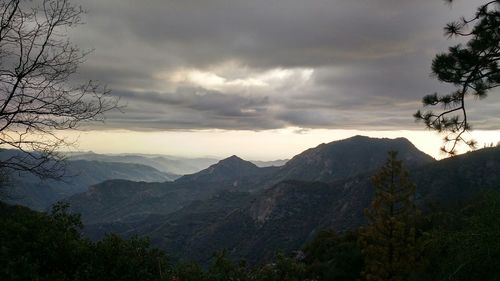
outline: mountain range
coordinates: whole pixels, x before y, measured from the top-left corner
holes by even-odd
[[[174,176],[174,178],[178,175],[183,175],[195,173],[204,169],[218,162],[218,158],[213,157],[191,158],[174,156],[147,154],[99,154],[92,152],[82,152],[78,153],[74,152],[72,153],[68,153],[68,158],[72,160],[83,160],[105,162],[126,163],[139,164],[149,166],[163,172]],[[280,166],[284,165],[289,159],[279,159],[281,160],[265,161],[250,161],[259,167]]]
[[[7,202],[23,205],[36,210],[44,210],[57,201],[72,195],[87,191],[88,187],[107,180],[116,179],[121,179],[150,182],[158,182],[171,181],[179,176],[159,171],[149,166],[139,164],[77,160],[70,160],[66,162],[65,176],[60,180],[47,179],[43,180],[32,174],[25,172],[14,172],[9,174],[9,182],[6,188],[8,197]]]
[[[68,158],[72,160],[84,160],[104,162],[125,163],[139,164],[152,167],[158,170],[168,174],[181,175],[195,173],[217,162],[218,160],[214,158],[188,158],[160,155],[136,154],[99,154],[91,152],[87,152],[85,153],[69,153]]]
[[[154,245],[163,249],[173,258],[207,263],[215,251],[226,249],[229,256],[234,259],[245,259],[251,263],[265,262],[271,260],[277,251],[291,252],[299,249],[322,229],[331,228],[343,232],[355,229],[365,223],[363,211],[370,204],[373,194],[370,178],[386,161],[388,151],[398,151],[398,158],[403,161],[417,187],[417,203],[422,210],[453,205],[473,197],[482,190],[500,188],[500,148],[489,148],[438,161],[415,148],[408,139],[379,139],[356,136],[351,138],[320,145],[305,151],[280,166],[260,167],[235,155],[219,161],[200,171],[179,177],[172,181],[140,182],[123,179],[114,179],[94,184],[83,192],[71,195],[64,200],[70,203],[72,211],[81,214],[84,225],[83,233],[93,239],[100,239],[107,233],[115,233],[128,237],[133,236],[148,237]],[[104,161],[98,163],[117,163]]]
[[[147,235],[159,246],[182,259],[193,259],[206,264],[215,250],[226,249],[234,259],[244,258],[251,263],[270,261],[278,250],[288,252],[300,249],[322,229],[331,228],[341,232],[353,230],[364,224],[364,209],[368,207],[373,195],[370,179],[371,172],[328,183],[291,180],[283,181],[269,188],[253,194],[237,194],[221,193],[202,204],[196,202],[170,215],[147,220],[130,228],[121,227],[124,235]],[[424,211],[430,208],[455,206],[475,196],[482,190],[500,188],[500,148],[483,150],[440,161],[430,162],[410,169],[413,180],[417,187],[417,204]],[[227,208],[228,197],[237,197],[238,206],[234,208]],[[99,231],[105,229],[101,224]]]
[[[99,154],[91,152],[71,152],[66,154],[66,165],[65,176],[59,180],[41,179],[29,173],[17,172],[10,173],[7,189],[7,202],[26,206],[36,210],[45,210],[57,201],[75,194],[87,191],[89,187],[108,180],[116,180],[120,179],[139,182],[161,182],[172,181],[186,174],[191,174],[204,169],[218,162],[216,158],[190,158],[160,155],[138,154]],[[262,167],[279,165],[284,163],[288,160],[278,160],[274,161],[255,161]],[[22,156],[22,152],[13,150],[1,150],[0,158],[5,158],[18,154]]]
[[[373,193],[369,177],[383,165],[390,150],[397,150],[406,167],[410,170],[416,185],[419,206],[424,209],[434,204],[450,204],[469,198],[481,190],[500,186],[500,176],[492,176],[494,169],[500,169],[500,149],[487,149],[443,160],[437,161],[417,149],[406,139],[379,139],[357,136],[344,140],[320,145],[294,157],[281,167],[260,168],[236,156],[229,157],[197,173],[184,176],[170,183],[150,184],[141,187],[128,183],[135,192],[121,194],[120,204],[127,207],[116,208],[113,216],[103,216],[109,213],[112,204],[102,203],[93,214],[88,214],[88,209],[96,210],[95,206],[84,208],[101,197],[103,202],[110,202],[118,197],[109,194],[109,190],[117,190],[128,182],[109,182],[94,186],[91,194],[85,193],[73,196],[68,200],[77,212],[81,212],[86,226],[84,231],[90,238],[100,238],[106,233],[114,232],[127,236],[148,236],[155,245],[166,250],[168,254],[181,259],[194,259],[203,263],[209,260],[215,250],[226,249],[232,258],[243,258],[253,263],[270,260],[277,250],[291,251],[299,249],[321,229],[333,228],[339,231],[348,231],[356,228],[364,223],[363,210],[370,204]],[[170,192],[177,194],[188,194],[180,199],[164,195]],[[154,204],[158,204],[163,209],[153,209]]]
[[[348,139],[320,145],[316,148],[310,149],[294,157],[283,166],[259,167],[234,155],[222,160],[199,172],[181,177],[172,182],[158,183],[143,183],[139,184],[123,181],[106,182],[94,186],[87,192],[73,196],[68,199],[75,211],[82,213],[83,220],[88,223],[105,222],[117,220],[126,221],[128,217],[136,217],[138,212],[142,215],[155,214],[165,215],[172,210],[186,206],[190,201],[206,199],[220,191],[225,190],[254,193],[260,190],[265,190],[285,180],[315,181],[330,182],[375,170],[385,162],[387,151],[392,150],[399,150],[401,158],[405,160],[411,166],[429,163],[436,160],[417,149],[407,139],[375,139],[359,136]],[[151,211],[151,200],[169,200],[164,202],[165,212]],[[117,200],[129,206],[126,211],[116,207]],[[108,191],[120,189],[123,195],[118,197]],[[115,213],[111,217],[104,219],[99,214]],[[115,204],[96,204],[100,202],[115,202]],[[97,216],[87,215],[89,210]],[[130,200],[134,200],[134,204],[129,204]],[[136,197],[143,198],[137,201]]]

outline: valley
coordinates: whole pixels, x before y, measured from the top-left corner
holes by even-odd
[[[353,230],[365,223],[363,211],[370,204],[373,193],[369,177],[384,163],[388,150],[398,150],[417,187],[417,202],[421,209],[458,204],[484,190],[497,188],[500,184],[500,176],[493,172],[500,169],[500,149],[485,149],[448,159],[438,161],[417,150],[407,139],[377,139],[357,136],[345,140],[324,144],[304,152],[291,159],[284,166],[261,168],[236,156],[224,159],[199,172],[181,177],[172,182],[156,183],[140,183],[123,180],[106,181],[91,187],[89,191],[71,196],[67,199],[73,211],[82,214],[85,235],[98,240],[108,233],[117,233],[126,237],[149,237],[152,243],[178,259],[191,260],[207,263],[215,251],[225,248],[234,260],[242,258],[253,263],[268,261],[279,251],[291,252],[299,249],[321,230],[331,228],[341,232]]]

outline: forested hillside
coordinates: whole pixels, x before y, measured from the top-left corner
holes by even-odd
[[[271,281],[294,280],[358,280],[364,266],[363,256],[358,243],[357,232],[338,233],[334,230],[321,230],[297,253],[289,255],[275,253],[267,263],[251,266],[244,262],[232,261],[227,258],[228,251],[221,251],[210,257],[205,268],[194,262],[178,262],[167,257],[172,253],[152,248],[147,241],[134,238],[126,240],[114,235],[107,236],[101,240],[93,242],[82,237],[78,231],[81,225],[78,215],[68,213],[65,205],[56,205],[50,214],[35,212],[23,207],[16,207],[0,204],[0,238],[2,249],[0,253],[0,279],[5,280],[95,280],[154,280],[163,281],[182,280],[199,281],[226,280]],[[497,261],[500,257],[500,244],[497,239],[500,234],[500,194],[497,190],[475,196],[459,205],[426,213],[419,222],[419,239],[421,243],[419,265],[410,272],[412,280],[443,280],[451,277],[455,280],[495,280],[500,274]]]

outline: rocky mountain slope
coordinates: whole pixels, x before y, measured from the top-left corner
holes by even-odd
[[[148,209],[151,214],[165,215],[169,212],[186,205],[195,200],[206,199],[222,190],[228,190],[253,193],[269,188],[282,181],[289,180],[329,182],[358,174],[372,171],[383,164],[388,150],[399,149],[402,156],[412,165],[421,165],[434,161],[433,159],[417,149],[408,141],[404,139],[376,139],[365,137],[357,136],[345,140],[324,144],[299,154],[283,166],[259,168],[254,164],[235,156],[224,159],[206,169],[190,175],[186,175],[176,180],[172,183],[156,184],[139,184],[116,181],[94,186],[91,191],[73,196],[68,200],[76,211],[81,212],[84,222],[90,223],[119,221],[134,216],[135,209],[142,216],[147,215]],[[108,195],[107,190],[117,189],[121,191],[121,185],[134,186],[142,193],[155,194],[137,198],[133,192],[120,197],[120,206],[130,206],[124,211],[113,211],[113,216],[103,215],[99,217],[100,213],[107,214],[112,210],[120,210],[116,205],[118,199]],[[149,208],[152,200],[165,200],[162,212],[156,213],[154,208]],[[97,205],[96,197],[102,198],[102,204]],[[165,198],[164,193],[175,194]]]
[[[140,183],[129,181],[107,181],[93,186],[86,192],[72,196],[65,200],[70,203],[73,210],[82,214],[82,218],[85,223],[89,223],[121,221],[129,221],[152,214],[164,215],[177,210],[195,200],[207,199],[222,190],[246,191],[256,184],[261,177],[265,177],[277,169],[273,167],[260,168],[251,162],[245,161],[236,156],[232,156],[217,163],[197,173],[184,176],[172,182],[154,183]]]
[[[236,259],[244,258],[252,263],[269,260],[279,250],[289,252],[300,248],[321,229],[328,228],[344,231],[355,228],[364,223],[363,211],[370,203],[373,194],[370,179],[370,172],[349,178],[328,183],[290,180],[281,182],[270,188],[252,194],[226,191],[207,200],[194,202],[169,215],[152,215],[142,221],[131,224],[116,222],[112,224],[88,225],[85,230],[88,235],[96,238],[111,230],[126,235],[148,236],[155,245],[161,247],[174,257],[185,259],[195,259],[201,262],[207,262],[215,250],[227,249],[229,255]],[[424,211],[431,206],[441,206],[452,205],[472,197],[482,190],[500,188],[500,159],[500,149],[486,149],[452,158],[426,164],[409,169],[417,186],[418,204]]]
[[[373,171],[384,164],[389,150],[399,150],[402,157],[412,168],[435,162],[432,158],[421,152],[405,139],[375,139],[357,136],[346,140],[324,144],[299,154],[282,167],[261,168],[236,156],[229,157],[197,173],[184,176],[171,183],[155,184],[139,184],[123,181],[106,182],[93,187],[91,191],[71,197],[69,201],[75,211],[82,213],[88,235],[94,237],[113,231],[128,235],[150,236],[153,242],[182,258],[194,258],[202,260],[210,256],[214,250],[224,248],[231,249],[249,259],[266,257],[274,254],[274,250],[282,248],[287,250],[297,248],[320,228],[334,225],[341,229],[348,229],[361,223],[363,208],[368,204],[371,194],[368,178]],[[266,246],[270,251],[255,252],[251,249],[264,249],[260,246]]]
[[[329,182],[354,176],[358,174],[374,170],[381,166],[385,161],[389,150],[399,151],[399,158],[405,161],[406,165],[411,167],[435,161],[434,159],[426,154],[418,150],[411,142],[404,138],[390,139],[377,139],[361,136],[356,136],[350,138],[325,144],[309,149],[294,157],[281,167],[278,173],[273,176],[273,181],[276,183],[280,181],[289,179],[311,181],[318,181]]]

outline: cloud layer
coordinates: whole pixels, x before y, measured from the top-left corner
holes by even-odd
[[[127,105],[123,113],[112,113],[103,127],[139,130],[204,129],[208,128],[261,130],[288,127],[350,129],[407,129],[415,126],[411,114],[419,108],[421,96],[431,92],[448,90],[445,85],[440,84],[429,76],[433,56],[455,42],[446,40],[441,34],[444,24],[463,15],[471,15],[482,1],[458,1],[452,8],[436,0],[407,1],[391,0],[357,0],[353,1],[331,0],[230,0],[150,0],[146,1],[124,0],[89,0],[83,5],[88,11],[87,24],[72,31],[72,39],[83,48],[95,49],[79,72],[80,79],[98,79],[109,86]],[[478,101],[471,110],[483,114],[477,118],[477,128],[496,128],[500,127],[499,95],[491,95],[487,104]]]

